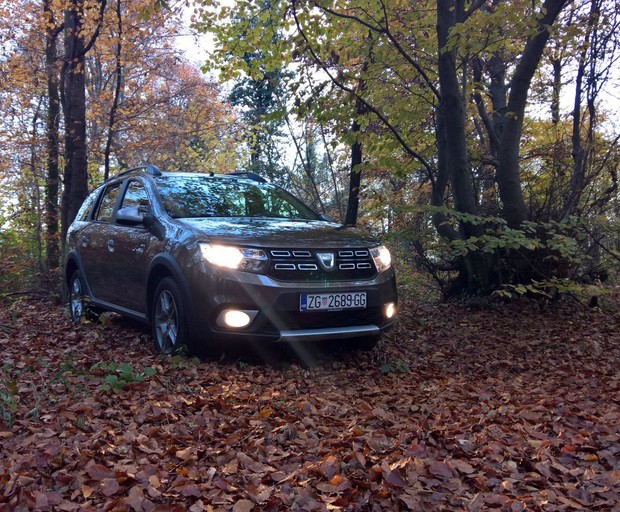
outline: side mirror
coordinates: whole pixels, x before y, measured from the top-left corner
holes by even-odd
[[[145,216],[140,212],[138,207],[125,207],[117,211],[116,216],[116,221],[120,224],[134,226],[139,224],[143,224],[145,220]]]

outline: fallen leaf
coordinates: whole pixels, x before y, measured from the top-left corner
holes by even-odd
[[[246,499],[243,499],[236,502],[233,507],[233,512],[249,512],[253,509],[255,504],[251,501]]]
[[[436,461],[430,464],[428,469],[430,473],[437,477],[446,478],[451,478],[455,475],[452,470],[445,462],[440,461]]]

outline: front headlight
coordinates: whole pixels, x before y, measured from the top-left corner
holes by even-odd
[[[371,254],[378,272],[382,272],[388,270],[391,266],[391,256],[389,251],[386,246],[381,245],[381,246],[370,249]]]
[[[216,266],[244,271],[257,273],[265,270],[268,262],[268,258],[265,252],[259,249],[245,248],[240,247],[205,243],[199,243],[202,256],[210,263]]]

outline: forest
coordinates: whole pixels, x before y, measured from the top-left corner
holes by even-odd
[[[439,297],[479,296],[552,298],[607,281],[618,269],[618,60],[618,9],[615,1],[482,2],[324,2],[204,2],[122,1],[2,2],[2,72],[0,145],[2,293],[34,289],[60,264],[64,235],[89,189],[126,167],[150,163],[167,170],[226,172],[251,169],[288,188],[317,210],[347,225],[360,225],[382,237],[397,253],[403,280],[427,282]],[[210,39],[209,50],[201,62],[192,62],[174,41],[187,34]]]
[[[620,146],[620,2],[611,0],[0,0],[0,510],[226,511],[333,510],[584,510],[617,511],[620,500],[620,292]],[[66,233],[89,191],[124,169],[149,163],[167,171],[227,173],[237,171],[256,172],[343,225],[363,228],[389,246],[398,281],[398,322],[373,352],[359,353],[321,346],[313,353],[282,347],[236,349],[199,358],[154,355],[143,326],[114,315],[72,325],[61,284]]]

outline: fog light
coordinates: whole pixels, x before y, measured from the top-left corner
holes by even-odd
[[[257,315],[258,311],[254,310],[244,310],[228,309],[222,311],[218,316],[216,322],[219,327],[228,328],[233,328],[238,329],[247,327]]]
[[[224,321],[227,326],[235,328],[239,328],[246,327],[250,322],[250,316],[246,313],[242,311],[231,310],[224,313]]]
[[[384,309],[384,313],[387,319],[390,319],[394,317],[396,313],[396,307],[394,303],[390,303],[386,304]]]

